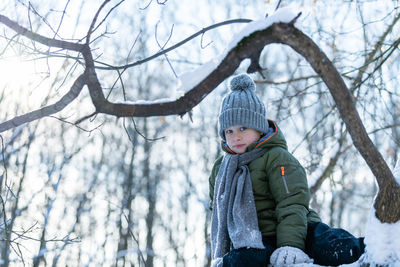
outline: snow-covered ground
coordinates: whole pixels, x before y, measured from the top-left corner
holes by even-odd
[[[400,267],[400,221],[393,224],[381,223],[375,216],[375,210],[372,209],[368,223],[367,223],[365,240],[366,246],[366,253],[362,256],[358,262],[350,264],[340,265],[343,267],[358,267],[363,262],[368,262],[372,264],[376,264],[377,266]],[[269,17],[267,23],[254,22],[238,35],[234,37],[234,40],[239,40],[248,35],[253,31],[259,30],[259,27],[263,25],[266,27],[270,25],[274,22],[290,22],[298,13],[298,11],[292,13],[289,9],[281,10],[278,9],[278,12]],[[400,158],[393,171],[396,181],[400,186]],[[315,264],[298,264],[294,267],[304,267],[321,266]]]
[[[396,267],[400,267],[400,220],[396,223],[392,224],[382,223],[375,217],[375,211],[371,210],[369,221],[367,224],[366,231],[365,241],[366,245],[366,253],[361,260],[365,260],[369,262],[373,262],[379,265],[385,266]],[[399,185],[400,183],[400,159],[399,159],[393,171],[393,174]],[[359,266],[357,265],[351,265],[354,266]]]
[[[375,216],[375,210],[372,208],[368,223],[367,223],[365,240],[366,248],[366,253],[361,257],[359,261],[354,263],[341,265],[343,267],[359,267],[361,262],[368,262],[377,266],[400,267],[400,221],[393,224],[381,223]],[[396,180],[400,185],[400,158],[393,171]],[[321,266],[315,264],[297,264],[293,267],[304,267]]]
[[[353,267],[360,266],[360,262],[365,261],[381,266],[396,267],[400,267],[400,221],[394,224],[382,224],[375,216],[375,211],[371,209],[371,215],[367,224],[365,240],[367,253],[360,258],[360,261],[352,264],[346,264],[341,266]],[[295,8],[287,7],[279,9],[273,14],[268,16],[260,20],[251,22],[242,29],[237,35],[233,36],[232,40],[220,57],[221,61],[226,55],[240,40],[256,31],[264,29],[277,22],[291,22],[299,13],[299,9]],[[198,82],[202,80],[220,63],[219,60],[215,60],[195,70],[181,75],[180,87],[179,90],[184,92],[189,89],[193,88]],[[397,182],[400,184],[400,161],[399,159],[393,172]],[[296,264],[295,267],[304,267],[321,266],[315,264]]]

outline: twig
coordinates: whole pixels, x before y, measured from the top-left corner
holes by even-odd
[[[144,10],[148,8],[152,2],[154,0],[150,0],[150,2],[143,8],[139,8],[140,10]],[[165,4],[168,0],[163,1],[157,0],[157,4],[161,5],[165,5]]]
[[[0,52],[0,55],[3,55],[6,51],[7,49],[14,40],[14,38],[18,36],[20,34],[16,34],[10,38],[4,37],[4,39],[8,41],[3,50],[3,51]]]
[[[328,116],[335,110],[335,106],[334,106],[325,114],[324,115],[320,120],[315,123],[313,127],[309,130],[303,138],[291,152],[292,153],[294,153],[300,146],[304,141],[308,139],[311,134],[318,129],[319,125],[321,125]]]
[[[281,0],[279,0],[279,1],[275,9],[275,11],[279,9],[281,2]]]
[[[122,70],[116,69],[118,76],[111,87],[111,88],[106,97],[106,99],[110,99],[109,98],[118,81],[120,81],[123,93],[124,99],[125,100],[126,100],[126,96],[124,83],[122,77],[123,73],[127,70],[125,69]],[[136,37],[129,51],[126,60],[127,65],[131,54],[133,49],[137,42],[141,33],[141,30],[138,35]],[[105,63],[101,63],[101,64],[105,64],[106,65]]]
[[[378,70],[381,69],[382,66],[397,49],[399,47],[400,43],[400,38],[394,42],[390,48],[385,51],[380,55],[376,58],[382,58],[381,62],[367,75],[367,77],[362,80],[357,84],[355,86],[353,89],[353,91],[358,88],[363,84],[370,78],[371,78],[374,73]],[[388,53],[384,58],[383,56],[387,53]],[[377,59],[373,60],[374,61]],[[366,65],[367,66],[370,64]]]
[[[25,262],[21,248],[20,244],[17,243],[17,245],[18,251],[20,256],[19,256],[22,262],[23,266],[25,266]]]
[[[109,15],[110,15],[113,10],[117,8],[120,4],[121,4],[126,0],[122,0],[118,3],[113,7],[112,7],[103,19],[96,27],[96,28],[93,29],[92,33],[96,31],[105,21]]]
[[[86,37],[86,43],[87,45],[90,43],[90,39],[92,32],[93,34],[93,29],[100,13],[101,11],[110,0],[105,0],[99,8],[96,13],[88,30]]]
[[[204,46],[203,43],[203,38],[205,33],[202,33],[201,38],[201,42],[200,42],[202,50],[203,49],[204,49],[212,43],[214,42],[212,41],[211,41],[207,44]]]
[[[96,111],[92,113],[88,115],[87,115],[82,118],[78,120],[74,123],[72,124],[77,125],[90,118],[98,114]]]
[[[1,194],[0,195],[0,199],[2,210],[3,223],[4,227],[4,231],[6,234],[7,236],[8,230],[6,215],[5,203]]]
[[[316,79],[321,77],[317,75],[309,75],[311,76],[300,77],[287,80],[278,82],[276,82],[272,80],[255,80],[254,82],[257,84],[266,84],[279,85],[291,83],[299,81],[307,80],[312,79]]]
[[[296,17],[291,20],[288,24],[293,25],[294,25],[297,20],[302,14],[302,12],[299,12]]]
[[[139,60],[135,62],[121,66],[110,66],[106,67],[96,66],[96,69],[108,70],[111,69],[125,69],[133,67],[144,63],[150,61],[179,47],[191,40],[204,33],[210,30],[218,27],[235,23],[248,23],[252,21],[253,20],[245,19],[231,19],[233,20],[229,20],[222,22],[206,27],[178,43],[151,56],[141,60]]]
[[[166,41],[162,47],[158,40],[157,35],[158,30],[158,25],[160,21],[158,21],[155,27],[156,27],[155,32],[155,38],[158,45],[160,49],[160,51],[163,51],[164,47],[166,46],[170,39],[173,33],[174,25],[172,25],[170,33],[167,40]],[[175,76],[175,78],[178,78],[178,76],[175,71],[171,63],[168,58],[167,54],[165,52],[164,56],[171,69]]]
[[[133,49],[135,46],[138,40],[140,35],[141,35],[142,31],[141,29],[140,31],[137,35],[129,51],[126,59],[126,63],[128,64],[129,60],[129,58],[133,50]]]
[[[70,2],[70,0],[68,0],[66,4],[62,13],[62,16],[61,16],[59,24],[55,33],[54,34],[53,38],[55,38],[57,36],[62,24],[64,17],[66,13],[66,10]]]
[[[89,134],[96,130],[100,128],[104,123],[102,123],[90,130],[86,129],[83,129],[85,128],[79,126],[77,122],[73,123],[74,122],[70,122],[64,119],[53,116],[48,116],[51,118],[53,118],[62,122],[68,124],[72,125],[85,132],[89,133]],[[88,116],[94,116],[92,115],[94,114],[90,115]],[[80,122],[82,122],[81,120]]]
[[[32,29],[32,26],[30,16],[30,11],[32,10],[34,14],[40,18],[49,28],[55,35],[53,36],[57,36],[60,37],[50,24],[47,20],[46,18],[39,14],[39,13],[32,4],[31,1],[29,1],[28,6],[28,13],[30,25],[31,26],[30,28]],[[26,4],[25,4],[20,1],[19,2],[26,7]]]
[[[140,259],[143,261],[143,264],[147,263],[146,262],[142,253],[139,247],[139,241],[138,241],[130,228],[130,221],[126,214],[123,211],[124,218],[126,219],[128,226],[127,228],[129,233],[132,238],[136,243],[138,247],[138,251]]]
[[[143,138],[147,141],[154,142],[152,141],[157,141],[165,138],[165,136],[160,137],[156,138],[148,138],[141,133],[137,127],[135,120],[132,117],[131,119],[134,126],[135,131]]]
[[[381,48],[384,43],[385,38],[392,32],[393,28],[395,25],[400,19],[400,14],[398,14],[393,20],[392,22],[376,43],[373,50],[369,53],[364,63],[360,69],[359,70],[357,77],[355,78],[353,83],[350,89],[353,92],[363,84],[366,80],[365,78],[363,81],[362,77],[369,65],[377,59],[387,52],[381,53],[383,54],[375,58],[375,55],[379,52]]]
[[[0,183],[0,197],[2,192],[2,189],[3,175],[5,178],[5,185],[7,182],[7,168],[5,160],[5,151],[4,140],[2,135],[0,135],[1,143],[1,147],[2,161],[4,169],[4,171],[2,175],[1,174]]]
[[[139,8],[140,10],[144,10],[148,8],[152,2],[154,0],[150,0],[148,4],[143,8]]]
[[[37,110],[29,112],[23,115],[17,116],[11,119],[0,124],[0,132],[2,132],[23,124],[29,122],[39,119],[46,116],[49,116],[62,110],[74,100],[78,96],[82,89],[85,84],[86,74],[84,73],[79,76],[74,83],[71,88],[60,100],[55,103],[51,105],[46,106]]]

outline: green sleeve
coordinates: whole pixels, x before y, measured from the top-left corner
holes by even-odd
[[[219,168],[221,164],[223,157],[224,156],[221,156],[215,161],[210,175],[209,178],[209,198],[210,196],[209,205],[209,209],[212,210],[213,202],[214,191],[215,183],[216,178],[218,174]]]
[[[268,174],[271,191],[276,203],[277,230],[276,228],[277,243],[277,247],[288,246],[296,247],[305,250],[305,242],[307,231],[307,217],[309,206],[310,197],[305,170],[295,158],[286,149],[278,148],[273,154],[274,156],[266,170]]]

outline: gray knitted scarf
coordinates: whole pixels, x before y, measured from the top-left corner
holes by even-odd
[[[250,176],[250,172],[247,166],[251,161],[263,155],[265,151],[261,149],[256,149],[249,152],[234,155],[226,154],[221,164],[215,184],[213,204],[212,225],[211,223],[212,259],[214,260],[221,258],[230,251],[230,241],[234,248],[250,247],[251,248],[264,248],[262,241],[262,237],[258,227],[257,215],[254,200]]]

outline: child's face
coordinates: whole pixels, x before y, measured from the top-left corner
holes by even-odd
[[[224,130],[226,140],[229,147],[232,151],[238,154],[241,154],[245,152],[247,147],[251,144],[259,140],[261,136],[261,133],[251,128],[249,128],[242,126],[233,126],[228,128]]]

